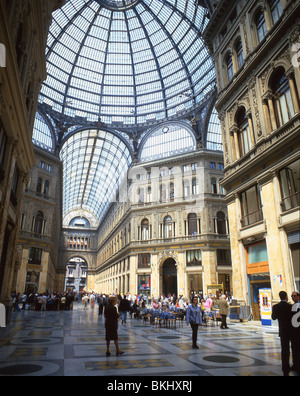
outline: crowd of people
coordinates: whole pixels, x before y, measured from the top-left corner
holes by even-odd
[[[41,293],[33,292],[20,294],[12,293],[13,307],[13,311],[29,310],[44,311],[72,310],[74,301],[81,303],[84,310],[89,308],[94,309],[97,304],[99,307],[99,315],[102,315],[107,304],[110,296],[116,296],[116,305],[122,317],[123,323],[126,323],[127,313],[132,317],[138,318],[141,311],[145,309],[156,309],[165,311],[178,309],[186,312],[189,303],[189,299],[182,296],[177,297],[175,294],[162,295],[158,298],[152,298],[148,295],[134,294],[129,293],[121,295],[113,293],[111,295],[100,293],[88,293],[84,291],[77,293],[67,291],[63,292],[52,291],[50,292]],[[206,311],[212,311],[218,309],[220,299],[210,294],[205,296],[201,293],[192,292],[190,296],[190,301],[197,299],[197,304],[201,307],[202,313]],[[230,303],[231,296],[226,293],[226,300]]]
[[[192,348],[198,348],[197,339],[198,327],[202,325],[208,316],[214,312],[218,314],[221,329],[228,329],[227,318],[232,297],[229,293],[219,296],[215,295],[192,292],[189,299],[174,294],[162,295],[158,299],[145,295],[127,294],[121,295],[115,294],[109,295],[101,293],[90,293],[82,292],[78,293],[68,292],[60,293],[55,291],[39,294],[34,292],[21,294],[12,293],[13,305],[13,311],[29,310],[44,311],[68,311],[73,309],[74,300],[81,304],[84,310],[89,308],[94,309],[98,304],[99,316],[105,315],[107,349],[106,356],[110,356],[109,346],[111,341],[115,341],[117,357],[123,353],[119,348],[117,330],[120,322],[126,325],[128,316],[138,319],[142,317],[143,313],[152,311],[164,313],[169,312],[180,312],[192,330]],[[292,293],[292,298],[294,305],[288,304],[288,297],[286,292],[280,292],[281,302],[273,307],[272,320],[279,320],[279,334],[281,338],[282,354],[282,368],[284,375],[288,375],[292,369],[300,376],[300,295],[297,291]],[[293,357],[293,368],[289,366],[290,350],[290,343]]]
[[[68,311],[73,309],[73,303],[76,297],[76,294],[71,292],[65,292],[61,293],[54,291],[53,292],[37,293],[35,292],[25,293],[22,295],[15,293],[12,294],[12,311],[30,310],[41,311]]]

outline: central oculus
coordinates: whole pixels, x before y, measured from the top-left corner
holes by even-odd
[[[110,10],[115,11],[121,11],[129,9],[134,6],[142,0],[96,0],[99,4]]]

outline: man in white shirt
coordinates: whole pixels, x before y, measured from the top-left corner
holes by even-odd
[[[42,306],[41,311],[46,311],[48,299],[48,296],[45,294],[44,293],[42,299],[43,303],[42,301]]]

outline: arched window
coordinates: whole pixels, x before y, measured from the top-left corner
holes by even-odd
[[[138,190],[139,204],[145,203],[144,202],[144,188],[139,188]]]
[[[278,20],[282,14],[282,10],[281,1],[279,0],[269,0],[269,4],[272,16],[273,21],[274,25]]]
[[[50,185],[48,180],[45,180],[44,187],[43,195],[44,194],[46,196],[50,195],[49,194],[49,187]]]
[[[148,240],[149,238],[149,223],[148,219],[144,219],[141,223],[141,239],[144,240]]]
[[[43,233],[44,229],[44,222],[45,224],[43,212],[39,211],[38,211],[35,218],[34,217],[33,224],[33,231],[34,233],[39,235]]]
[[[184,180],[183,184],[184,192],[184,197],[186,197],[190,196],[190,181],[188,180]]]
[[[217,233],[221,235],[225,235],[227,233],[226,231],[225,214],[222,212],[218,212],[217,215]]]
[[[194,195],[198,195],[199,193],[199,187],[197,178],[193,178],[192,181],[192,194]]]
[[[259,43],[263,40],[267,33],[267,28],[263,10],[262,9],[258,12],[257,13],[255,18],[255,22],[257,33],[257,35]]]
[[[237,59],[237,63],[239,68],[241,68],[243,66],[244,62],[244,56],[242,42],[240,38],[236,41],[235,48]]]
[[[169,194],[170,202],[174,202],[175,190],[174,184],[172,181],[170,184],[170,189]]]
[[[234,71],[233,66],[233,62],[231,54],[228,54],[225,59],[226,66],[227,70],[227,73],[228,81],[231,81],[232,77],[233,79]]]
[[[222,185],[221,184],[221,183],[223,179],[220,179],[219,182],[219,191],[221,195],[225,195],[225,191]]]
[[[271,88],[273,92],[275,112],[279,127],[283,125],[287,122],[294,116],[295,112],[293,104],[289,82],[286,76],[283,68],[279,68],[272,77]]]
[[[169,124],[168,126],[160,127],[156,129],[149,135],[145,139],[142,143],[142,149],[140,154],[140,158],[142,162],[149,161],[149,160],[165,158],[173,156],[182,153],[189,152],[193,151],[196,147],[196,141],[194,136],[191,130],[186,126],[182,124]]]
[[[170,216],[166,216],[164,219],[163,228],[164,226],[164,238],[172,238],[172,225],[173,227],[172,217]]]
[[[248,153],[251,147],[251,143],[250,130],[249,123],[244,106],[238,112],[236,118],[237,125],[238,127],[238,137],[239,151],[241,156],[243,156]]]
[[[197,215],[194,213],[190,213],[188,216],[188,235],[197,235]]]
[[[212,178],[211,181],[211,193],[213,194],[217,194],[217,183],[215,178]]]
[[[36,191],[39,195],[40,194],[42,193],[42,179],[39,177],[37,181],[37,184]]]
[[[151,186],[148,186],[147,189],[147,195],[146,199],[147,203],[151,203],[152,199],[152,191]]]

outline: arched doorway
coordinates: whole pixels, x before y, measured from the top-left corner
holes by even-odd
[[[86,290],[87,284],[87,268],[88,268],[86,260],[80,257],[73,257],[68,261],[66,269],[65,282],[65,286],[64,290],[71,292],[75,292],[79,293]]]
[[[173,258],[169,258],[164,261],[164,262],[162,266],[162,292],[164,295],[173,294],[175,293],[177,296],[177,269],[175,260]]]

